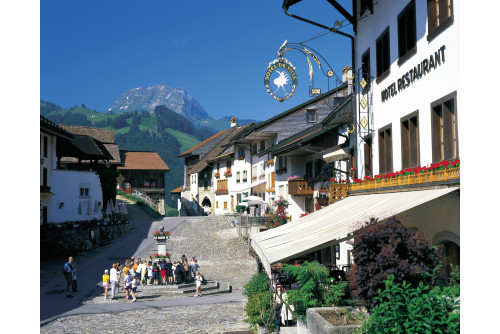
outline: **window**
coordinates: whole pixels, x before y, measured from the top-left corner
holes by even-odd
[[[218,201],[216,201],[216,208],[218,209],[219,208]]]
[[[244,157],[245,155],[245,150],[243,148],[239,148],[238,153],[238,157]]]
[[[260,143],[260,151],[266,150],[265,149],[265,140],[261,140]]]
[[[361,62],[362,62],[361,68],[362,70],[362,78],[366,81],[367,85],[365,88],[366,90],[368,86],[369,88],[370,80],[370,50],[368,49],[362,56]]]
[[[373,0],[360,0],[360,17],[365,13],[368,8],[373,15]]]
[[[89,190],[90,185],[88,184],[81,184],[79,188],[80,189],[79,193],[81,194],[78,196],[83,197],[90,197]]]
[[[220,163],[217,163],[217,173],[220,173]]]
[[[43,170],[42,181],[42,185],[46,187],[48,186],[48,169],[44,167]]]
[[[398,16],[398,44],[399,56],[398,65],[400,65],[416,52],[416,21],[415,6],[415,2],[416,1],[412,0],[403,10]]]
[[[240,175],[241,175],[239,171],[238,170],[236,177],[236,182],[239,183],[240,181]]]
[[[224,180],[217,180],[217,190],[220,191],[226,191],[228,190],[228,186],[227,179],[222,179]]]
[[[247,182],[247,171],[245,171],[247,170],[243,171],[243,180],[241,181],[246,182]]]
[[[385,173],[391,171],[393,167],[392,166],[392,125],[389,125],[379,130],[378,138],[379,150],[379,173]]]
[[[377,68],[377,83],[381,81],[388,75],[390,68],[390,53],[389,28],[387,28],[380,36],[376,41],[376,46]]]
[[[433,162],[438,162],[446,159],[447,160],[458,157],[458,143],[456,115],[456,91],[431,104],[432,150]]]
[[[252,153],[255,154],[257,153],[257,143],[253,143],[252,146]]]
[[[44,136],[43,137],[43,157],[46,158],[47,158],[48,154],[48,137]]]
[[[228,209],[227,202],[228,201],[224,201],[224,210],[227,210]]]
[[[322,160],[316,160],[315,165],[315,169],[314,176],[320,176],[324,165],[326,163]]]
[[[308,178],[313,176],[313,163],[311,162],[307,162],[306,165],[305,178]]]
[[[306,122],[316,122],[317,120],[317,115],[316,110],[313,110],[310,109],[306,110]]]
[[[232,162],[228,161],[226,163],[226,172],[231,172],[231,163]]]
[[[286,157],[284,157],[280,156],[278,159],[278,169],[282,169],[285,168],[286,170],[287,166],[287,161]]]
[[[419,145],[418,122],[418,111],[417,111],[401,119],[401,140],[402,168],[405,168],[419,166]]]
[[[373,172],[372,147],[372,138],[370,137],[365,140],[364,145],[364,150],[363,148],[364,154],[364,166],[365,170],[364,172],[365,176],[373,176]]]
[[[453,0],[427,0],[428,26],[428,34],[427,38],[429,42],[431,40],[447,27],[453,23]]]

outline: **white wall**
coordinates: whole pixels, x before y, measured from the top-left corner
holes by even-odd
[[[373,130],[373,159],[374,175],[379,174],[378,143],[377,135],[379,129],[392,123],[393,171],[402,170],[401,153],[401,136],[400,119],[418,109],[419,129],[420,165],[426,165],[432,162],[431,131],[431,121],[430,104],[450,93],[457,91],[457,101],[460,101],[459,82],[459,19],[458,15],[460,2],[454,0],[454,22],[431,41],[427,41],[427,12],[426,1],[415,1],[416,9],[417,35],[417,52],[399,66],[397,62],[399,56],[398,51],[398,37],[397,16],[410,1],[394,0],[390,1],[379,1],[374,7],[374,15],[367,11],[366,18],[358,22],[358,32],[355,42],[357,70],[361,67],[361,58],[365,51],[370,47],[370,60],[371,76],[376,78],[376,40],[389,25],[390,33],[390,74],[379,83],[373,77],[369,94],[370,107],[372,112],[370,125]],[[380,93],[395,81],[397,86],[397,80],[430,56],[435,54],[444,45],[444,62],[437,66],[383,103]],[[363,174],[363,140],[358,137],[357,142],[359,155],[357,167]],[[457,122],[460,122],[460,105],[458,111]],[[357,105],[358,112],[361,107]]]
[[[99,178],[96,172],[61,170],[53,170],[52,186],[51,190],[55,195],[51,198],[48,216],[48,223],[56,223],[70,221],[83,221],[102,218],[102,213],[100,209],[97,213],[93,210],[96,201],[101,203],[102,209],[102,190]],[[88,184],[89,192],[89,197],[80,197],[80,184]],[[89,201],[92,208],[92,215],[87,215],[87,208]],[[82,214],[78,214],[78,209],[79,203],[81,204]],[[63,206],[59,208],[61,202]]]

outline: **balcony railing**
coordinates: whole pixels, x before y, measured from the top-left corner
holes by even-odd
[[[308,184],[306,180],[302,179],[294,179],[288,181],[288,191],[289,195],[300,196],[313,196],[314,192],[314,188],[313,184]]]
[[[370,190],[380,188],[404,186],[415,185],[421,185],[438,182],[443,182],[460,179],[460,167],[458,167],[436,171],[432,171],[427,173],[420,173],[416,175],[401,176],[399,177],[381,180],[367,182],[358,184],[359,183],[350,184],[348,191]]]
[[[228,189],[217,189],[216,191],[215,189],[215,194],[221,195],[224,194],[228,194],[228,192],[229,194]]]
[[[348,195],[348,185],[346,184],[341,184],[331,183],[329,186],[329,193],[330,199],[329,203],[331,204],[341,200],[347,197]]]

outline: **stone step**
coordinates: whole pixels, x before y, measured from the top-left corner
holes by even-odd
[[[293,327],[280,327],[280,334],[294,334],[298,333],[297,331],[297,327],[295,326]]]
[[[218,282],[215,281],[211,283],[207,283],[207,285],[202,285],[201,287],[202,291],[211,290],[215,290],[220,288],[218,287],[220,287]],[[182,290],[184,294],[185,293],[191,293],[196,292],[196,287],[192,288],[187,288]]]

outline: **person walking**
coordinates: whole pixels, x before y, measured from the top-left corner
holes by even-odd
[[[68,298],[72,298],[74,296],[71,294],[72,284],[73,266],[73,257],[70,256],[67,263],[66,262],[63,268],[63,270],[64,276],[66,280],[67,286],[67,293],[66,297]]]
[[[113,300],[115,296],[115,290],[117,289],[118,281],[118,272],[117,265],[118,264],[114,263],[110,271],[110,275],[111,291],[111,299]]]
[[[77,264],[73,263],[72,281],[72,292],[78,292],[77,288],[77,284],[76,269],[76,265]]]
[[[196,294],[193,296],[197,297],[201,297],[202,296],[201,291],[201,286],[204,280],[204,279],[200,272],[198,271],[197,270],[195,278],[196,286]]]
[[[104,271],[104,275],[102,276],[103,280],[104,294],[105,294],[104,298],[105,300],[107,299],[107,295],[109,284],[110,278],[109,271],[107,269]]]
[[[146,283],[147,273],[147,269],[146,260],[142,260],[141,265],[140,263],[141,273],[140,285],[145,285]]]

